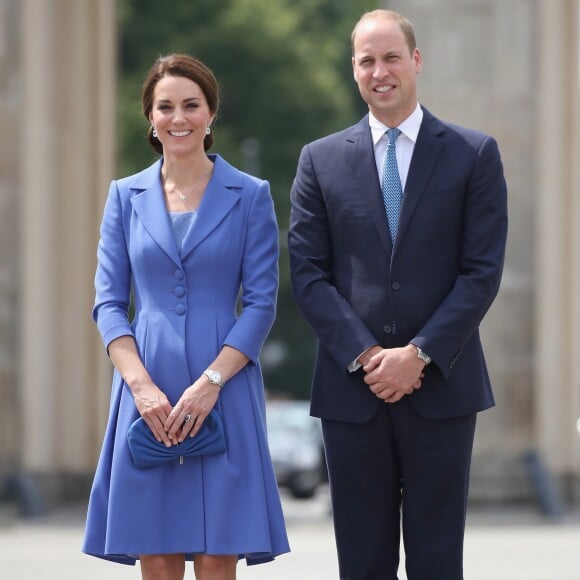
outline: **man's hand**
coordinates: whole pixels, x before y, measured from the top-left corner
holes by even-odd
[[[425,363],[417,357],[417,348],[413,345],[408,345],[404,347],[385,349],[375,347],[366,353],[374,351],[367,362],[363,367],[365,374],[364,380],[374,394],[379,398],[388,403],[398,402],[405,395],[410,394],[416,389],[420,389]]]

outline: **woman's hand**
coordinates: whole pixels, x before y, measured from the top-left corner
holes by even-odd
[[[164,424],[171,412],[172,408],[166,396],[152,380],[139,355],[134,338],[126,334],[113,340],[108,346],[109,355],[114,365],[127,384],[133,396],[136,407],[158,442],[162,442],[170,448],[172,444],[164,428]]]
[[[145,421],[158,442],[163,442],[166,447],[171,447],[172,443],[164,426],[166,421],[172,410],[171,406],[166,396],[153,382],[149,381],[141,386],[131,388],[137,409]]]
[[[216,385],[211,384],[206,376],[203,375],[184,391],[181,397],[165,421],[164,428],[169,438],[174,444],[183,442],[188,435],[194,437],[198,432],[207,416],[216,404],[220,391],[220,387]]]

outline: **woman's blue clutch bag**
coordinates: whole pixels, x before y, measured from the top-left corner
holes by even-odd
[[[226,451],[226,445],[222,419],[215,407],[206,418],[200,430],[194,438],[187,436],[182,443],[168,447],[156,440],[148,426],[141,417],[131,424],[127,436],[129,448],[135,466],[140,469],[147,469],[185,457],[190,457],[220,453]]]

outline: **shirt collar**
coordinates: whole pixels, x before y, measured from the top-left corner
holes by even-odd
[[[403,134],[415,144],[417,139],[423,117],[423,111],[418,103],[413,113],[402,122],[398,127]],[[369,125],[372,133],[373,143],[375,146],[389,128],[380,121],[369,111]]]

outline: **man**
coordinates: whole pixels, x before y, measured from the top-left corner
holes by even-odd
[[[499,288],[507,233],[506,185],[496,141],[486,135],[443,122],[417,103],[416,79],[423,65],[411,22],[393,11],[377,10],[362,16],[352,34],[354,78],[370,112],[357,125],[309,144],[302,150],[293,187],[289,239],[293,291],[298,305],[315,332],[319,343],[313,382],[311,413],[322,418],[341,579],[355,580],[392,580],[398,577],[401,520],[408,580],[462,580],[463,541],[470,463],[477,413],[494,405],[478,329]]]

